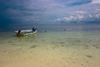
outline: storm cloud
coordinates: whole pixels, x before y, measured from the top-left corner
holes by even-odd
[[[80,23],[94,23],[92,24],[96,23],[100,23],[100,1],[98,0],[83,0],[85,1],[81,0],[0,0],[0,23],[1,25],[10,24],[70,24],[75,23],[73,24]]]

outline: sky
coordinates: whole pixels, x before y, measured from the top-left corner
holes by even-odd
[[[21,25],[19,24],[24,25],[31,24],[100,24],[100,0],[0,0],[0,25],[14,25],[18,24]]]

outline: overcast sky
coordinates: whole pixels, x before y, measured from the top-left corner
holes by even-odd
[[[0,0],[0,22],[1,26],[3,23],[4,25],[7,24],[85,24],[83,23],[87,24],[89,23],[90,24],[95,24],[99,23],[100,25],[100,0]]]

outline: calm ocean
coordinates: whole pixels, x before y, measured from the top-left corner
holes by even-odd
[[[11,25],[9,26],[0,26],[0,67],[100,67],[100,25]],[[34,27],[38,29],[37,33],[32,35],[26,36],[16,36],[14,33],[14,31],[21,29],[21,30],[32,29],[32,27]]]

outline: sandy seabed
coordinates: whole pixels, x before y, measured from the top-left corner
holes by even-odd
[[[88,36],[88,34],[84,34],[77,32],[79,33],[74,33],[74,36],[72,32],[69,33],[58,33],[60,34],[52,33],[53,34],[45,33],[41,33],[37,35],[33,36],[23,37],[14,37],[7,39],[2,39],[2,36],[1,38],[2,40],[0,42],[0,67],[100,67],[100,36],[94,35],[95,33]],[[63,34],[63,36],[60,35]],[[68,35],[69,34],[71,35]]]

